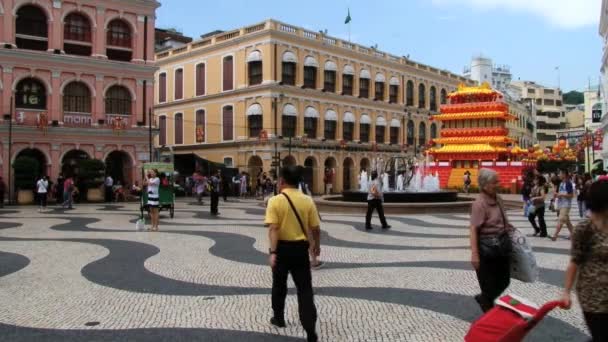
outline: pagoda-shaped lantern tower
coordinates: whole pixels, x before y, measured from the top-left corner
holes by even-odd
[[[462,187],[465,172],[470,171],[473,186],[477,184],[477,171],[480,167],[501,168],[501,185],[507,187],[512,181],[520,176],[523,165],[519,160],[527,151],[521,150],[508,135],[509,131],[505,124],[509,121],[518,119],[509,113],[509,106],[504,101],[501,93],[491,88],[488,83],[484,83],[480,86],[474,87],[467,87],[461,84],[456,91],[448,95],[449,104],[441,106],[441,114],[433,115],[433,120],[442,122],[441,137],[430,142],[437,147],[429,149],[428,153],[434,160],[430,167],[440,174],[440,182],[443,187],[455,188]]]

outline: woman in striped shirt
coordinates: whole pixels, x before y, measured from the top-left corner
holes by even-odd
[[[146,176],[145,183],[147,186],[147,195],[148,193],[147,204],[148,204],[151,221],[151,226],[150,231],[158,231],[159,219],[159,192],[160,180],[157,175],[158,175],[158,170],[150,170]]]

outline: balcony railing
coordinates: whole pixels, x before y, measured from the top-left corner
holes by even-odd
[[[26,21],[20,21],[17,23],[16,32],[17,35],[23,35],[39,37],[48,37],[48,24],[46,21],[38,20],[28,20]]]
[[[91,42],[92,38],[91,37],[91,31],[90,27],[86,27],[86,26],[66,24],[64,30],[64,39],[69,40],[85,42]]]
[[[130,34],[120,31],[109,31],[107,37],[107,42],[108,46],[114,46],[126,48],[131,48],[131,43],[132,39]]]

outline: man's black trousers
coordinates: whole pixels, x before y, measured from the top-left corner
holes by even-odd
[[[219,193],[212,191],[210,194],[210,211],[212,214],[216,214],[218,213]]]

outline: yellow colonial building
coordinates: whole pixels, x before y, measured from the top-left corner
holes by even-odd
[[[298,164],[306,167],[306,181],[315,193],[323,192],[325,182],[332,183],[334,192],[357,187],[357,175],[361,169],[368,169],[380,159],[385,160],[396,153],[421,154],[430,139],[438,136],[440,127],[429,119],[447,99],[447,94],[455,89],[459,83],[473,84],[474,82],[452,73],[383,52],[273,20],[269,20],[255,25],[203,37],[184,46],[156,54],[159,70],[157,74],[155,115],[160,132],[156,142],[159,147],[170,147],[175,154],[195,154],[205,159],[248,172],[254,179],[260,171],[269,172],[278,164],[272,161],[280,160],[282,164]]]

